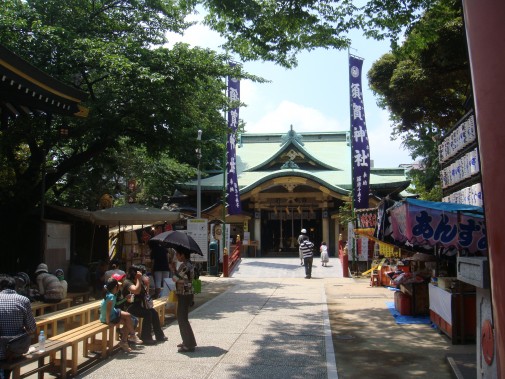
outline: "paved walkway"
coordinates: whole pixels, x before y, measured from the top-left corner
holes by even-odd
[[[257,278],[304,278],[305,274],[304,267],[300,263],[300,259],[295,257],[289,258],[243,258],[238,267],[233,271],[232,276],[234,279]],[[320,259],[315,257],[313,263],[312,276],[315,278],[333,278],[342,277],[342,267],[339,259],[333,258],[328,262],[327,266],[322,266]]]
[[[79,378],[198,378],[244,378],[248,379],[301,378],[426,378],[449,379],[452,375],[444,354],[456,351],[447,339],[437,333],[428,325],[397,325],[385,306],[385,302],[392,300],[392,292],[384,288],[370,288],[367,281],[342,278],[337,260],[333,259],[329,267],[322,267],[317,260],[312,279],[304,279],[304,271],[297,258],[244,258],[232,278],[202,277],[204,293],[196,296],[197,307],[189,314],[198,344],[197,352],[184,354],[177,353],[176,344],[181,341],[176,320],[164,329],[169,341],[153,346],[137,346],[131,354],[120,352],[79,375]],[[471,351],[471,347],[463,347],[464,352]]]

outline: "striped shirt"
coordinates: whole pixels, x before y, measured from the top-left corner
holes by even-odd
[[[314,244],[307,239],[301,243],[299,249],[302,254],[303,254],[303,258],[309,258],[313,257],[313,250]]]

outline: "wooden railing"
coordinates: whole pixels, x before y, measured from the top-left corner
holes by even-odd
[[[241,244],[236,244],[235,248],[231,254],[224,254],[223,259],[223,277],[229,277],[229,273],[233,271],[233,270],[240,260],[241,258]]]

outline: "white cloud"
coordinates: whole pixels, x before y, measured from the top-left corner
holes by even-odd
[[[198,46],[211,49],[216,51],[220,51],[222,50],[218,47],[226,41],[217,32],[213,31],[202,23],[203,19],[203,15],[197,14],[192,14],[186,18],[186,21],[191,22],[196,22],[196,24],[187,29],[183,35],[170,32],[166,34],[169,41],[168,45],[171,47],[178,42],[186,43],[194,47]]]
[[[248,106],[240,109],[240,118],[246,122],[246,131],[252,133],[286,133],[292,124],[296,132],[317,132],[349,130],[349,118],[347,94],[347,58],[341,53],[330,53],[326,50],[301,53],[300,58],[300,66],[293,70],[286,70],[267,62],[248,62],[244,64],[245,70],[274,81],[262,84],[246,80],[241,81],[241,100]],[[413,162],[408,152],[402,148],[399,140],[390,141],[391,129],[387,112],[378,108],[373,102],[373,94],[365,87],[367,125],[372,159],[375,167],[398,167],[399,164]],[[189,16],[187,21],[196,21],[195,25],[185,31],[183,36],[172,33],[168,34],[170,47],[178,41],[219,51],[224,39],[217,33],[202,24],[204,10],[200,9],[200,13]],[[362,40],[362,36],[358,35],[352,41],[365,54],[367,66],[389,49],[389,44],[375,41]],[[321,68],[321,63],[334,59],[336,63],[333,74]],[[318,80],[333,84],[331,86],[319,85]],[[307,84],[306,79],[309,74],[313,76],[313,81]],[[314,93],[316,87],[320,92]],[[313,101],[319,99],[318,103]]]
[[[374,162],[374,167],[382,168],[387,167],[398,167],[400,164],[413,162],[407,150],[406,152],[401,145],[401,141],[398,139],[392,141],[390,136],[392,131],[388,117],[389,117],[387,112],[383,110],[376,112],[378,122],[371,127],[367,121],[367,130],[369,138],[371,158]]]
[[[329,118],[318,110],[288,101],[284,100],[279,103],[274,109],[266,113],[257,122],[248,122],[246,126],[246,131],[252,133],[265,133],[286,132],[290,129],[290,125],[293,125],[294,130],[298,132],[317,132],[343,130],[336,119]]]

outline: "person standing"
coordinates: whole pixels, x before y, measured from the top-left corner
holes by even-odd
[[[314,243],[310,242],[307,236],[305,236],[302,240],[301,244],[300,245],[300,250],[303,256],[303,261],[305,268],[305,275],[306,273],[305,279],[310,279],[311,277],[313,258],[313,251]]]
[[[14,278],[4,274],[0,274],[0,338],[17,336],[25,332],[29,334],[34,333],[36,329],[36,323],[32,311],[30,301],[27,297],[20,295],[15,292],[16,282]],[[3,341],[0,345],[0,360],[4,360],[8,358]],[[3,374],[2,378],[9,378],[11,371],[0,369],[0,374]]]
[[[308,238],[307,236],[307,232],[305,228],[301,229],[301,234],[299,235],[297,240],[299,248],[299,255],[301,263],[301,265],[304,265],[303,256],[300,246],[303,241],[304,238]]]
[[[159,298],[163,284],[165,279],[170,277],[171,272],[170,268],[170,264],[173,259],[170,255],[169,251],[164,247],[160,245],[158,241],[149,241],[149,246],[151,250],[151,259],[153,263],[152,270],[154,273],[154,279],[155,289],[154,298]]]
[[[176,251],[175,257],[180,264],[172,279],[176,284],[176,292],[178,299],[177,314],[177,318],[182,339],[182,343],[178,344],[178,351],[182,353],[190,352],[194,352],[197,345],[192,328],[189,322],[189,308],[193,302],[194,294],[192,283],[194,276],[194,267],[190,259],[190,253]]]
[[[320,248],[320,252],[321,262],[323,267],[326,266],[329,261],[329,256],[328,249],[326,244],[327,243],[323,241],[321,244]]]
[[[64,288],[59,279],[55,275],[48,273],[48,267],[45,263],[40,263],[35,271],[36,277],[37,287],[42,300],[46,303],[57,303],[64,299]]]

